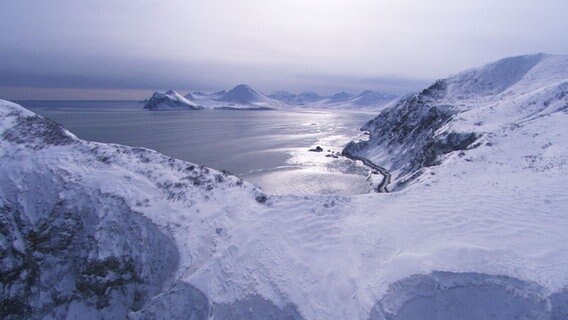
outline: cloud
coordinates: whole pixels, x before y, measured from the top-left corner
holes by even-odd
[[[4,95],[10,95],[10,88],[31,87],[89,89],[157,89],[168,88],[214,90],[245,82],[267,92],[278,89],[327,91],[342,88],[355,91],[368,88],[389,91],[416,90],[425,83],[458,71],[507,56],[538,52],[568,54],[568,42],[566,38],[568,2],[564,0],[537,1],[533,0],[469,1],[434,0],[430,1],[402,0],[398,1],[376,0],[283,0],[139,1],[133,0],[111,1],[7,1],[0,2],[0,86]]]

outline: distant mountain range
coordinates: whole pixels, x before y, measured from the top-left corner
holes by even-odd
[[[167,110],[178,109],[199,110],[204,108],[213,109],[246,110],[275,110],[297,107],[324,108],[376,108],[381,107],[394,100],[397,96],[369,90],[364,91],[357,95],[352,95],[346,92],[341,92],[328,96],[322,96],[312,91],[307,91],[296,94],[285,91],[279,91],[266,95],[244,84],[240,84],[229,91],[224,90],[211,93],[206,93],[199,91],[190,92],[183,96],[172,90],[165,92],[157,91],[146,103],[145,108],[151,110]]]
[[[317,108],[335,107],[348,108],[355,108],[368,107],[370,108],[381,107],[398,97],[396,95],[386,94],[376,91],[366,90],[357,95],[352,95],[344,91],[328,96],[321,96],[314,92],[309,91],[298,94],[294,94],[287,91],[278,91],[268,96],[273,99],[278,100],[293,106],[307,106]]]

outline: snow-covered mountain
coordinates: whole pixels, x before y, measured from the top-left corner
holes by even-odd
[[[328,98],[328,103],[337,103],[344,102],[352,98],[352,95],[346,92],[342,91],[335,94]]]
[[[241,109],[245,108],[250,109],[279,109],[285,106],[277,100],[272,99],[244,84],[240,84],[215,100],[226,104],[220,107]]]
[[[219,90],[221,91],[217,91],[210,94],[209,96],[214,99],[218,99],[224,96],[227,92],[227,90]]]
[[[205,108],[191,101],[172,90],[166,92],[156,91],[152,96],[145,104],[144,108],[150,110],[154,111],[171,110],[201,110]]]
[[[397,96],[392,95],[370,90],[366,90],[355,96],[345,92],[341,92],[334,94],[331,96],[321,96],[316,93],[311,91],[303,92],[299,94],[294,94],[287,91],[278,91],[268,96],[272,98],[293,106],[305,106],[315,108],[328,108],[355,109],[370,108],[375,109],[383,106],[394,100]]]
[[[212,109],[229,109],[252,110],[277,109],[288,109],[292,107],[324,108],[345,109],[349,109],[353,108],[360,109],[366,108],[376,110],[396,98],[396,96],[386,94],[376,91],[366,90],[355,96],[353,96],[345,92],[340,92],[328,97],[318,95],[315,91],[305,91],[298,94],[291,93],[287,91],[277,91],[267,96],[253,89],[247,85],[241,84],[228,91],[224,90],[208,94],[197,91],[186,94],[184,98],[195,105],[203,106]]]
[[[231,175],[164,156],[152,150],[82,141],[54,122],[36,115],[15,104],[0,99],[0,231],[0,277],[2,285],[0,300],[0,319],[124,319],[129,315],[134,319],[158,318],[207,319],[212,308],[203,293],[178,279],[191,270],[178,268],[197,267],[200,259],[211,255],[216,238],[226,235],[222,224],[195,220],[199,215],[225,212],[229,204],[237,199],[244,205],[262,206],[266,196],[253,186]],[[196,247],[178,250],[179,236],[190,237],[182,242],[201,244]],[[193,227],[209,229],[210,235],[193,233]],[[223,319],[223,305],[214,313]],[[182,267],[185,259],[193,261],[190,265]],[[182,226],[173,220],[186,221]]]
[[[294,100],[294,104],[299,105],[303,105],[320,101],[324,98],[315,92],[311,91],[304,91],[299,94],[298,94]]]
[[[397,96],[382,93],[378,91],[366,90],[355,96],[345,92],[340,92],[333,95],[316,103],[316,107],[322,108],[345,109],[363,109],[378,110],[397,98]]]
[[[280,90],[282,91],[277,91],[272,93],[268,95],[268,97],[291,105],[294,103],[294,99],[298,96],[297,95],[284,90]]]
[[[195,103],[210,109],[252,110],[260,110],[283,109],[289,106],[288,105],[277,100],[271,98],[253,89],[247,85],[241,84],[228,91],[224,90],[208,94],[199,92],[188,93],[185,97]]]
[[[315,103],[324,99],[325,98],[312,91],[305,91],[298,94],[291,93],[287,91],[277,91],[268,96],[271,98],[285,103],[292,106],[300,106]]]
[[[370,135],[369,140],[348,145],[345,152],[368,158],[392,171],[396,179],[397,185],[403,185],[415,179],[423,173],[427,172],[426,168],[441,163],[445,155],[457,150],[463,150],[496,144],[491,137],[503,135],[507,128],[516,127],[536,117],[547,116],[566,109],[565,93],[567,86],[566,57],[538,54],[504,59],[479,68],[472,69],[446,79],[440,80],[420,93],[408,95],[396,101],[363,127]]]
[[[261,110],[282,109],[288,106],[286,104],[268,97],[246,85],[239,85],[229,91],[224,90],[208,94],[201,92],[195,92],[189,93],[183,96],[172,90],[165,92],[156,91],[153,95],[146,103],[144,108],[151,110],[175,110],[179,109],[196,110],[201,110],[205,108],[213,109],[250,110]]]
[[[384,105],[392,101],[397,98],[397,96],[383,93],[376,91],[369,90],[365,90],[358,95],[349,100],[349,104],[360,106],[373,106]]]
[[[192,100],[196,100],[196,97],[191,93],[189,93],[183,96],[185,99]]]
[[[0,101],[0,266],[2,318],[225,319],[347,319],[395,320],[410,319],[566,319],[568,314],[568,220],[566,216],[568,200],[568,57],[539,55],[510,58],[442,80],[419,93],[399,98],[364,127],[370,134],[369,141],[347,146],[348,153],[369,159],[391,170],[396,192],[353,196],[270,196],[231,175],[174,159],[146,149],[82,141],[56,124],[10,102]]]

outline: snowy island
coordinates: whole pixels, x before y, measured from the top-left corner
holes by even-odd
[[[166,94],[160,92],[156,92],[145,106],[145,108],[150,110],[181,109],[196,110],[204,109],[204,106],[209,109],[230,110],[276,110],[285,108],[286,104],[268,97],[262,94],[246,85],[242,84],[237,86],[229,91],[221,91],[209,94],[198,92],[190,93],[185,96],[182,96],[173,90],[169,90]],[[155,105],[159,107],[152,107]]]
[[[373,193],[355,196],[271,196],[232,175],[165,156],[153,150],[81,140],[57,124],[8,101],[0,100],[0,229],[2,294],[0,314],[1,318],[208,319],[358,319],[388,320],[419,319],[568,319],[568,61],[568,57],[542,54],[509,58],[441,80],[418,93],[407,95],[392,102],[362,128],[369,133],[368,140],[351,142],[343,152],[385,167],[392,177],[390,193]],[[244,87],[221,94],[218,102],[242,105],[245,95],[261,107],[270,102]],[[171,109],[170,99],[188,104],[168,91],[165,106],[157,96],[151,106]]]
[[[156,91],[149,100],[148,99],[143,108],[153,111],[174,110],[203,110],[203,107],[187,99],[171,89],[166,92]]]
[[[321,96],[314,92],[303,92],[299,94],[295,94],[285,91],[279,91],[269,95],[264,94],[243,83],[228,91],[224,90],[211,93],[206,93],[199,91],[191,92],[183,96],[172,90],[165,92],[156,92],[150,99],[146,100],[145,108],[151,110],[178,110],[182,109],[193,110],[205,108],[219,110],[288,110],[298,108],[331,109],[358,109],[363,110],[368,109],[375,110],[382,107],[398,97],[394,95],[386,94],[376,91],[366,90],[357,95],[351,95],[345,92],[341,92],[328,97]]]

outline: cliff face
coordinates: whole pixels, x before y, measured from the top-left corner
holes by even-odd
[[[397,101],[393,106],[382,112],[361,128],[369,134],[368,140],[356,142],[351,142],[344,148],[343,153],[356,155],[370,158],[394,173],[393,177],[396,182],[395,189],[402,186],[416,178],[421,173],[421,169],[439,164],[441,156],[448,153],[473,147],[474,143],[481,134],[474,132],[457,132],[444,130],[444,128],[459,111],[450,105],[439,105],[433,102],[432,95],[438,94],[438,88],[443,84],[438,83],[419,94],[404,97]],[[380,157],[380,161],[375,160]]]

